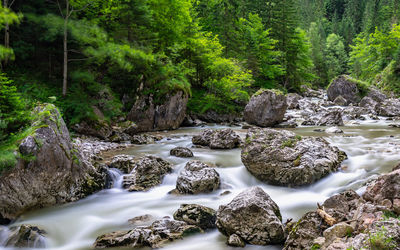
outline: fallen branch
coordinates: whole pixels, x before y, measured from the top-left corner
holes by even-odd
[[[336,219],[332,217],[332,216],[325,212],[324,207],[323,207],[319,204],[317,203],[318,208],[317,211],[317,212],[326,223],[330,226],[332,226],[336,224],[337,223]]]

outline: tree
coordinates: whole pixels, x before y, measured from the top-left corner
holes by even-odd
[[[4,0],[4,6],[0,6],[0,28],[5,28],[5,41],[4,46],[0,46],[0,59],[4,60],[5,63],[7,63],[9,59],[13,59],[13,52],[11,48],[10,49],[9,38],[9,26],[13,23],[19,23],[22,18],[22,15],[18,15],[10,10],[9,7],[15,2],[13,1],[9,4],[8,5],[8,0]]]
[[[326,85],[328,82],[327,61],[324,53],[326,46],[325,37],[320,23],[312,22],[308,31],[309,39],[310,37],[311,51],[311,57],[314,66],[313,71],[317,77],[315,80],[319,81],[320,86]]]
[[[341,37],[335,34],[330,34],[327,38],[326,43],[326,47],[325,52],[328,71],[328,81],[332,80],[335,77],[339,75],[347,72],[347,68],[348,58],[343,41]]]

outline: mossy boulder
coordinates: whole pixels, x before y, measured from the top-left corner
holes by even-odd
[[[346,105],[349,105],[351,103],[356,104],[360,102],[361,98],[368,94],[368,85],[364,82],[355,79],[347,75],[342,75],[332,80],[331,84],[328,86],[327,93],[329,101],[335,101],[336,98],[340,96],[346,100]]]

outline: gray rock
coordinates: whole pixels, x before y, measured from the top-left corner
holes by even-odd
[[[380,108],[380,103],[377,102],[370,97],[368,96],[366,96],[360,101],[359,106],[364,108],[368,110],[370,114],[377,114]]]
[[[227,241],[227,245],[235,247],[245,247],[245,245],[246,245],[244,241],[237,234],[233,234],[229,236]]]
[[[247,123],[263,127],[270,127],[279,123],[282,122],[287,108],[287,104],[285,95],[276,92],[271,90],[265,90],[260,93],[256,93],[256,94],[252,96],[249,102],[246,106],[244,112],[244,119]]]
[[[158,105],[154,103],[152,95],[141,95],[136,101],[127,117],[129,120],[135,122],[137,126],[136,133],[139,132],[154,131],[172,129],[176,129],[180,126],[184,119],[186,114],[186,107],[188,99],[188,95],[183,93],[182,91],[179,91],[173,95],[167,95],[165,98],[166,101],[162,104]]]
[[[0,218],[13,220],[23,213],[37,209],[62,204],[82,198],[104,187],[105,183],[105,176],[97,172],[93,165],[86,161],[84,155],[72,145],[68,130],[59,112],[55,106],[51,104],[42,104],[36,108],[34,112],[38,116],[31,126],[36,127],[33,133],[23,139],[19,146],[21,156],[14,167],[8,170],[4,171],[0,177]]]
[[[291,120],[287,121],[280,123],[274,127],[278,128],[296,128],[298,125],[296,121],[294,120]]]
[[[328,133],[343,133],[343,130],[339,129],[341,128],[335,127],[330,127],[326,129],[325,132]]]
[[[376,180],[368,185],[367,189],[363,195],[363,197],[366,201],[370,201],[376,204],[381,204],[384,200],[388,200],[393,203],[393,199],[400,199],[400,170],[395,170],[393,172],[379,176]]]
[[[123,176],[123,187],[129,191],[145,191],[160,184],[161,184],[163,178],[166,174],[172,172],[171,164],[159,157],[149,155],[136,159],[133,165],[133,169],[130,175]]]
[[[98,138],[104,140],[108,139],[111,136],[113,131],[109,125],[104,121],[98,120],[94,121],[82,121],[81,123],[73,125],[72,129],[76,132],[83,135],[93,136]]]
[[[118,169],[124,173],[127,174],[131,173],[131,172],[135,166],[134,163],[134,157],[129,155],[117,155],[112,158],[110,165],[111,168],[115,168]]]
[[[215,169],[211,168],[207,165],[198,161],[189,161],[186,165],[183,171],[181,171],[177,179],[176,188],[179,193],[186,194],[191,194],[206,193],[214,191],[218,189],[220,185],[220,177],[218,173]]]
[[[107,139],[111,142],[119,143],[124,142],[130,142],[131,138],[131,136],[125,133],[121,132],[116,132],[114,131],[110,137]]]
[[[172,220],[168,218],[166,218],[153,222],[151,226],[143,227],[137,227],[128,231],[118,231],[102,235],[97,238],[93,246],[95,248],[116,248],[120,247],[133,248],[142,248],[144,247],[159,248],[168,243],[192,234],[198,233],[203,231],[199,227],[192,225],[187,225],[185,222]]]
[[[400,100],[398,99],[388,99],[382,102],[380,107],[378,110],[378,115],[389,117],[391,117],[400,116]]]
[[[360,100],[360,96],[359,91],[354,79],[353,79],[349,76],[345,75],[341,75],[332,81],[332,82],[329,86],[327,92],[328,98],[330,101],[334,101],[338,96],[342,96],[346,101],[347,99],[347,104],[351,103],[355,104],[359,102]]]
[[[300,107],[299,101],[302,97],[296,93],[290,93],[286,95],[287,107],[289,109],[299,109]]]
[[[224,234],[228,236],[235,234],[248,243],[258,245],[279,244],[285,241],[284,227],[281,221],[281,216],[279,208],[273,200],[259,187],[253,187],[244,191],[234,198],[229,204],[220,206],[217,212],[217,219],[216,224],[218,229]]]
[[[21,225],[19,226],[11,227],[5,240],[4,247],[26,248],[45,248],[46,246],[45,238],[46,232],[38,227],[30,225]]]
[[[193,153],[189,148],[181,147],[177,147],[170,150],[170,155],[172,155],[178,157],[188,158],[193,157]]]
[[[383,93],[378,89],[373,87],[370,87],[368,92],[367,96],[374,100],[376,102],[381,103],[388,99],[388,96]]]
[[[347,106],[345,105],[349,102],[347,100],[340,95],[337,97],[336,97],[334,101],[333,101],[335,105],[343,106]]]
[[[292,186],[297,186],[310,184],[337,170],[342,162],[346,157],[345,153],[341,151],[336,147],[330,146],[328,142],[322,138],[304,137],[297,136],[292,132],[283,130],[265,129],[250,129],[247,134],[241,153],[241,159],[249,172],[259,179],[275,185]]]
[[[322,114],[322,115],[316,123],[317,126],[333,126],[331,125],[343,126],[344,124],[342,119],[342,115],[340,111],[336,110],[330,110],[326,112]]]
[[[193,144],[198,145],[204,146],[208,146],[213,149],[230,149],[235,148],[240,146],[241,141],[240,136],[231,129],[214,130],[208,129],[204,129],[201,134],[196,136],[193,136],[192,141]]]
[[[203,230],[215,228],[216,227],[215,223],[216,219],[216,211],[210,208],[204,206],[193,204],[184,204],[180,206],[180,207],[174,214],[174,219],[176,220],[183,221],[190,225],[195,225],[203,229]]]
[[[355,229],[348,224],[344,222],[341,222],[330,227],[323,232],[323,235],[328,243],[334,242],[333,241],[337,238],[341,238],[352,234],[354,230]]]

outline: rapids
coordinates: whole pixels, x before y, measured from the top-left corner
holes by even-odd
[[[37,225],[48,232],[46,244],[49,249],[65,250],[90,249],[97,236],[112,231],[129,229],[128,219],[141,215],[150,214],[156,219],[171,215],[179,208],[180,204],[195,203],[218,209],[219,205],[228,203],[238,194],[245,189],[252,186],[261,186],[280,207],[284,222],[289,218],[296,220],[307,211],[315,209],[317,202],[322,203],[325,199],[334,194],[347,189],[353,189],[362,194],[365,184],[380,173],[389,172],[400,160],[400,135],[397,128],[388,127],[394,121],[384,121],[365,120],[356,122],[360,124],[349,123],[342,127],[344,134],[330,134],[313,131],[319,127],[300,127],[292,130],[296,133],[303,136],[323,136],[331,143],[347,153],[349,159],[342,163],[341,170],[326,177],[311,186],[299,188],[291,188],[271,186],[259,181],[249,174],[241,162],[240,149],[226,150],[214,150],[199,148],[192,148],[191,137],[205,128],[184,128],[174,131],[158,133],[164,136],[164,139],[154,144],[136,146],[115,152],[108,152],[102,156],[107,159],[116,154],[129,154],[135,156],[150,154],[158,155],[174,165],[174,172],[166,176],[161,185],[146,192],[137,192],[129,193],[121,188],[121,173],[116,170],[111,170],[114,181],[114,187],[97,193],[77,202],[57,207],[44,209],[24,215],[17,221],[7,227],[23,224]],[[194,157],[189,160],[196,159],[215,166],[222,179],[222,186],[220,190],[209,194],[176,196],[169,193],[175,186],[177,176],[189,159],[173,157],[169,155],[169,150],[177,146],[190,147],[194,153]],[[225,245],[226,237],[215,230],[203,234],[195,235],[167,245],[164,249],[199,250],[232,249]],[[281,249],[281,246],[256,247],[248,245],[245,249]],[[236,126],[234,129],[244,138],[246,131]],[[224,127],[215,125],[207,127],[216,129]],[[0,246],[2,241],[0,233]]]

